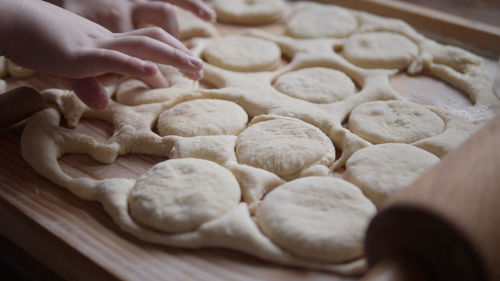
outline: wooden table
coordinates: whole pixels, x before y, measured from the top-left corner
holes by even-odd
[[[82,200],[42,178],[33,172],[27,174],[25,171],[33,171],[20,157],[19,140],[22,129],[22,123],[5,131],[0,131],[0,153],[2,160],[0,167],[0,259],[0,274],[11,280],[185,280],[348,280],[335,277],[323,272],[311,271],[273,265],[234,251],[214,249],[188,250],[158,246],[143,242],[120,231],[104,212],[99,204]],[[451,12],[462,13],[471,9],[469,5],[478,5],[474,10],[474,16],[493,24],[500,26],[500,9],[493,10],[490,5],[496,6],[495,1],[439,1],[447,6],[425,0],[406,1],[445,9]],[[135,156],[127,156],[124,161],[145,161],[145,166],[152,160]],[[496,65],[494,61],[489,61],[488,65],[493,76]],[[375,2],[392,3],[380,0]],[[465,26],[471,22],[463,21]]]

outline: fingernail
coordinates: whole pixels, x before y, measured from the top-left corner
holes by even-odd
[[[211,9],[205,9],[202,8],[198,9],[198,15],[203,18],[209,20],[213,19],[215,16],[215,12]]]
[[[202,62],[200,59],[194,57],[190,57],[192,58],[189,58],[189,64],[194,67],[199,68],[201,67],[203,63]]]

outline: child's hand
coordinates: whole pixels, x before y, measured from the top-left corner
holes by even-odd
[[[172,4],[183,8],[190,11],[204,20],[213,20],[215,17],[215,12],[203,2],[200,0],[101,0],[51,0],[57,1],[60,6],[95,22],[105,27],[114,32],[124,32],[149,25],[153,25],[161,27],[171,34],[177,37],[178,32],[177,23]]]
[[[150,28],[121,33],[113,33],[98,24],[56,6],[41,1],[23,0],[2,0],[0,4],[0,55],[4,55],[19,65],[62,78],[67,78],[75,92],[89,107],[96,109],[103,109],[108,104],[108,97],[104,89],[94,77],[109,72],[135,76],[166,85],[166,81],[159,74],[158,68],[151,61],[171,65],[176,67],[191,79],[198,80],[202,77],[202,62],[197,58],[191,56],[188,49],[161,28]]]

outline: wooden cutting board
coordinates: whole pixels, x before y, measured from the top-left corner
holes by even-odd
[[[7,130],[0,131],[0,215],[0,233],[67,280],[211,280],[355,280],[332,275],[328,273],[276,265],[233,251],[221,249],[208,249],[190,250],[160,246],[143,242],[119,230],[98,203],[81,200],[66,190],[53,184],[34,172],[21,156],[19,145],[23,127],[22,123]],[[386,1],[328,1],[380,13],[385,16],[401,17],[418,27],[445,38],[471,42],[469,38],[483,38],[480,45],[473,46],[489,53],[500,53],[500,29],[478,24],[471,27],[467,21],[412,6]],[[138,155],[129,155],[108,166],[101,165],[88,157],[79,155],[68,155],[61,158],[61,167],[72,176],[89,176],[99,178],[115,176],[137,177],[163,158]],[[402,73],[392,79],[393,86],[410,99],[423,103],[433,103],[437,102],[467,104],[468,100],[463,94],[441,81],[425,76],[410,79]],[[95,136],[102,141],[111,135],[112,129],[106,123],[94,120],[88,120],[79,125],[78,130]],[[52,82],[41,76],[21,81],[8,80],[10,87],[26,84],[41,89],[48,87]],[[498,67],[496,60],[488,59],[486,65],[491,78],[495,75]],[[221,33],[236,33],[240,27],[217,24]],[[279,32],[284,28],[278,24],[264,28],[271,32]],[[457,34],[443,33],[449,28],[462,30]],[[418,25],[422,20],[434,22],[430,24]],[[437,94],[441,98],[437,101],[431,98]],[[433,93],[427,97],[421,93]],[[370,2],[362,5],[357,2]]]

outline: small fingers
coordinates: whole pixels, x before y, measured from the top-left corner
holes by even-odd
[[[174,66],[180,70],[188,77],[195,80],[198,80],[202,78],[202,70],[203,64],[201,60],[169,45],[148,37],[142,36],[129,36],[131,37],[116,38],[102,45],[104,48],[117,51],[146,60]]]
[[[107,93],[104,87],[93,76],[88,78],[78,79],[66,79],[69,85],[82,102],[83,102],[92,109],[97,110],[102,110],[107,106],[109,102],[109,98]]]
[[[135,57],[131,56],[119,51],[106,49],[100,48],[102,49],[96,49],[88,50],[79,55],[79,59],[75,63],[78,67],[78,73],[77,77],[69,77],[72,78],[78,78],[91,76],[95,76],[110,72],[127,75],[141,77],[154,75],[159,71],[156,65],[150,62],[145,61]]]
[[[124,33],[118,34],[115,38],[123,38],[127,36],[144,36],[152,38],[172,46],[187,53],[187,54],[191,55],[191,51],[187,47],[174,37],[168,33],[163,29],[159,27],[151,27],[139,29]]]
[[[161,1],[168,2],[190,11],[199,17],[207,21],[212,21],[216,18],[216,14],[215,11],[202,1],[200,0],[163,0]]]

